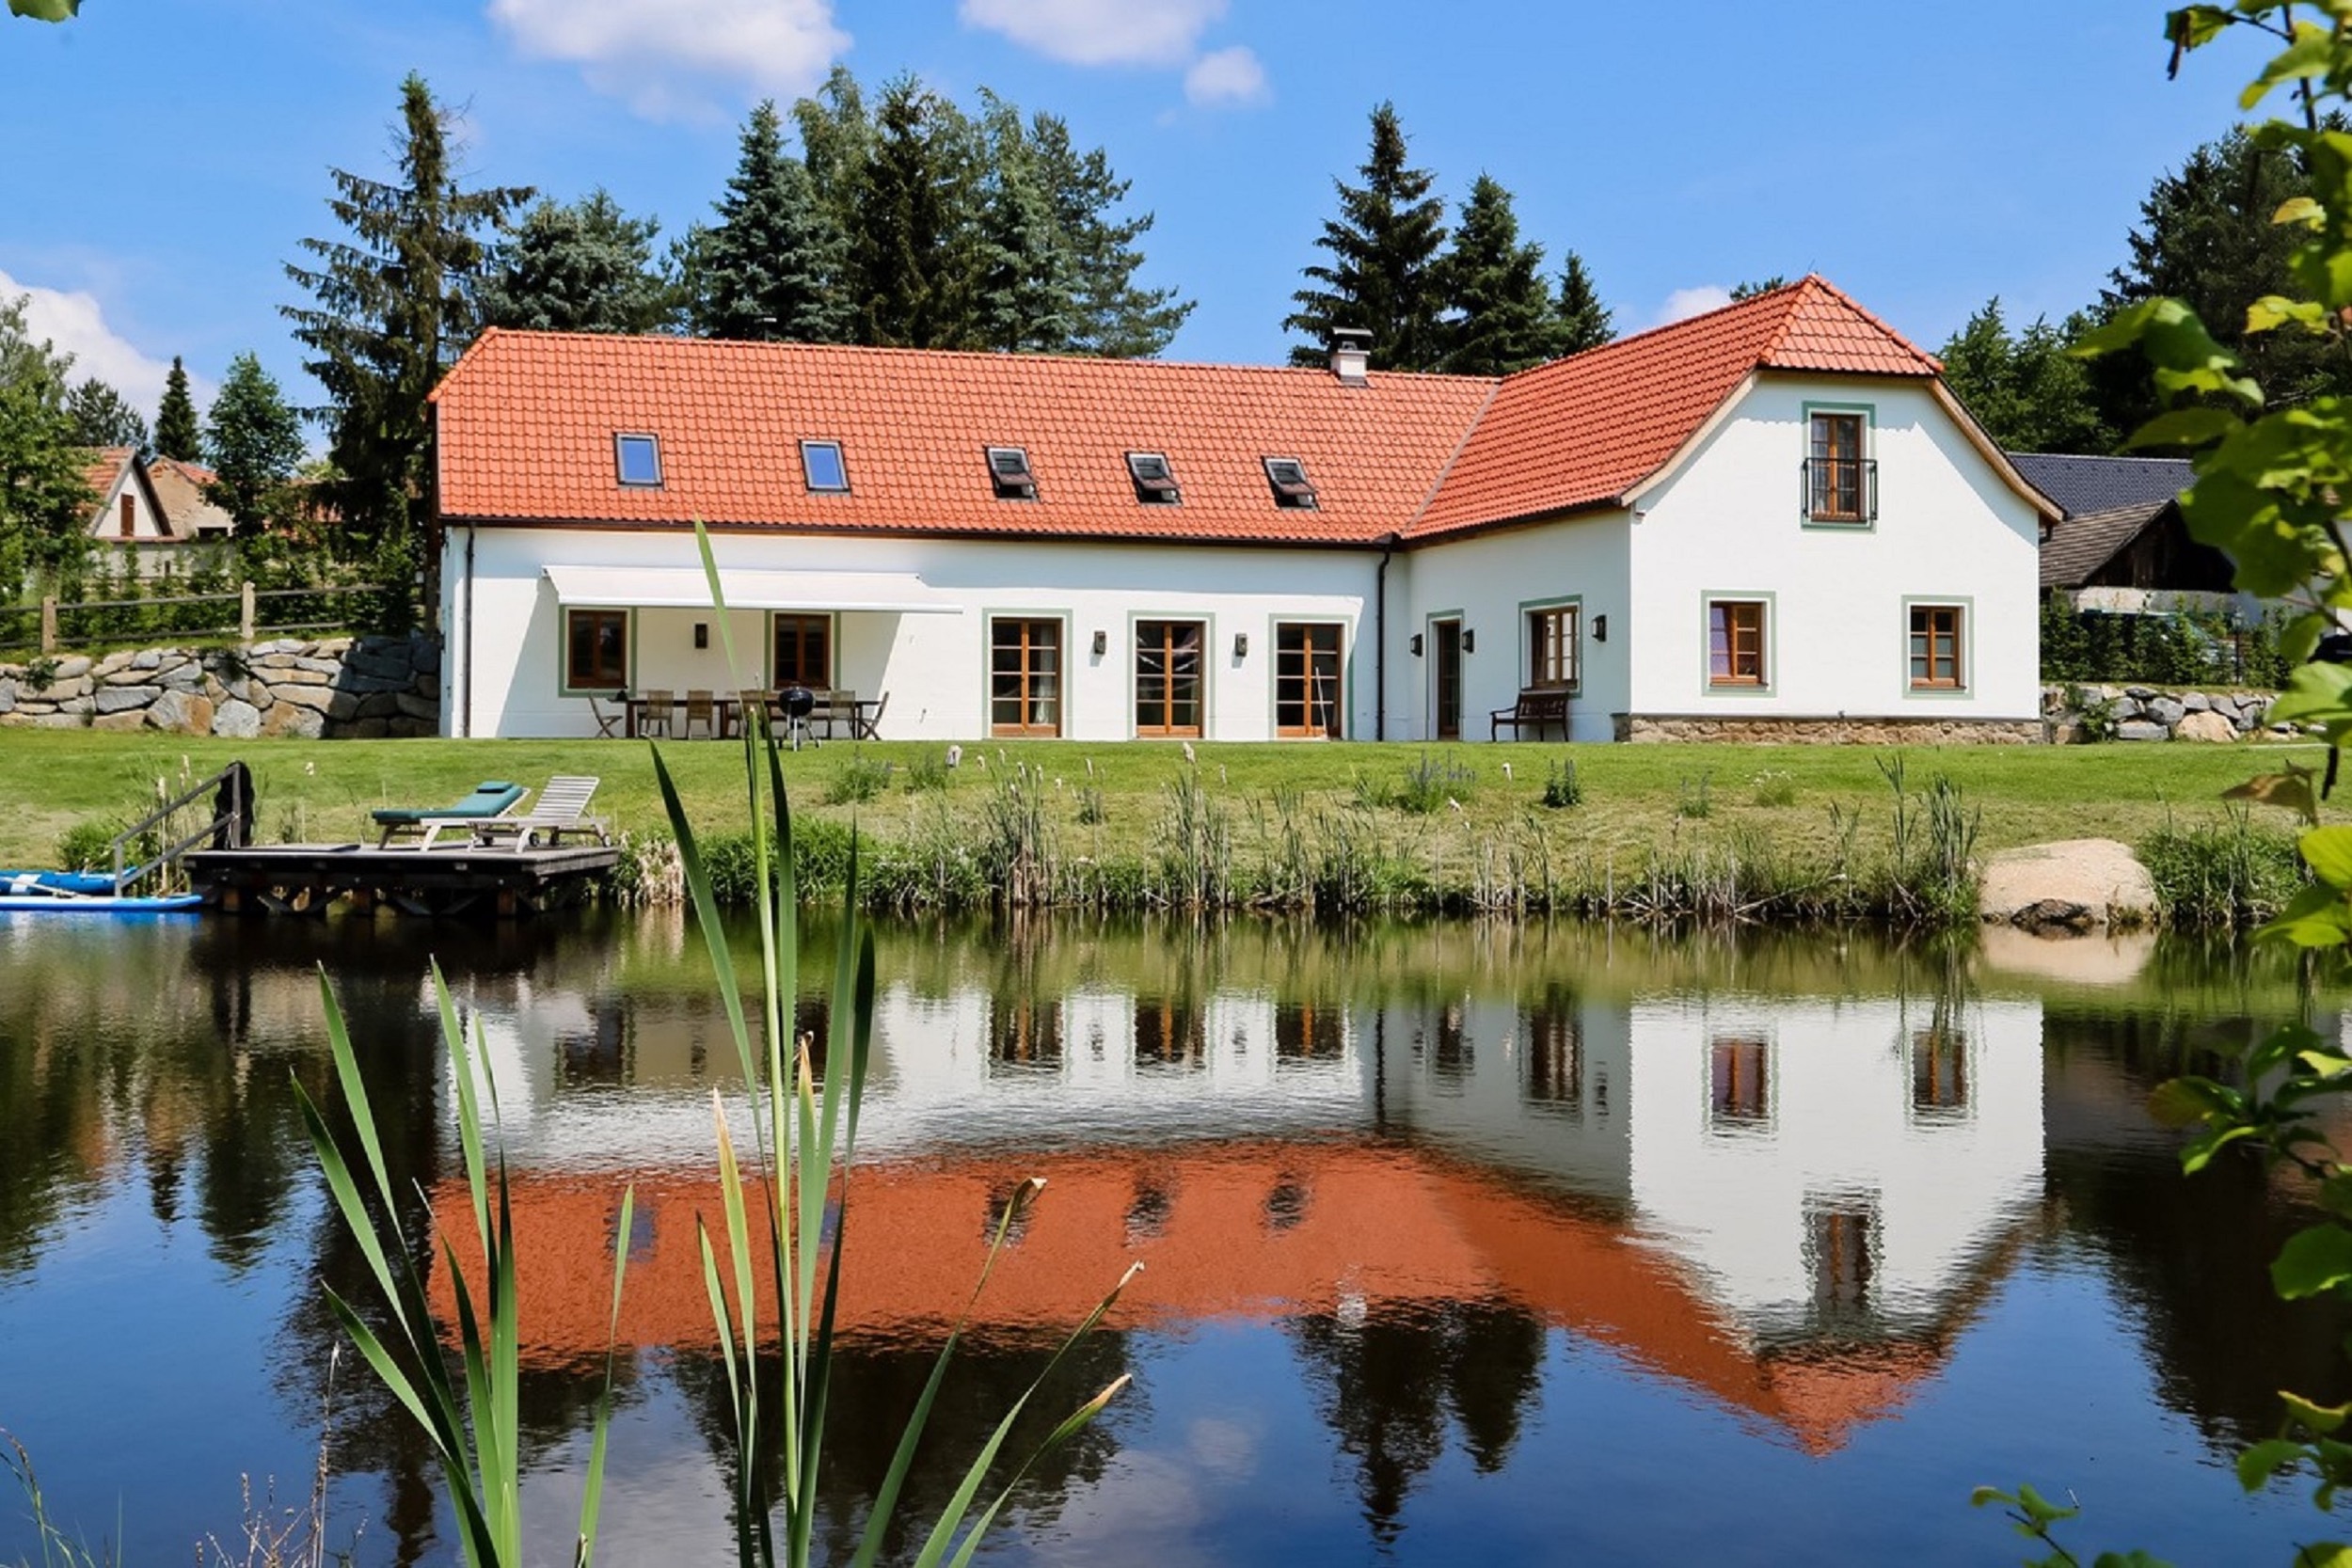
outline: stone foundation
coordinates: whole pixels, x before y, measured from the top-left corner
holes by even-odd
[[[74,656],[0,666],[0,724],[254,737],[357,738],[431,736],[438,733],[439,643],[421,633],[404,637],[280,639],[237,648],[156,648],[90,657]]]
[[[2054,743],[2072,744],[2105,738],[2131,741],[2190,740],[2228,742],[2264,728],[2273,694],[2249,691],[2168,691],[2146,686],[2082,685],[2043,687],[2042,699],[2044,720]],[[2292,727],[2280,725],[2279,733],[2292,733]]]
[[[2041,744],[2047,738],[2040,721],[1948,719],[1945,720],[1851,718],[1670,716],[1617,715],[1614,721],[1616,740],[1639,743],[1690,741],[1740,744],[1852,744],[1883,745]]]

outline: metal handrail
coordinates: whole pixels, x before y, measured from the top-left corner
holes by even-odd
[[[1805,519],[1830,522],[1874,522],[1878,515],[1878,463],[1875,458],[1810,456],[1801,462],[1801,497]],[[1856,505],[1851,512],[1836,507],[1837,493],[1850,475]]]
[[[113,868],[114,892],[119,896],[129,884],[174,863],[198,842],[217,834],[227,825],[231,847],[242,847],[242,824],[248,802],[245,800],[241,764],[232,762],[212,776],[193,785],[116,836],[109,844]],[[231,790],[230,809],[187,837],[160,850],[154,858],[142,864],[126,868],[124,862],[125,846],[208,791],[217,790],[226,784]]]

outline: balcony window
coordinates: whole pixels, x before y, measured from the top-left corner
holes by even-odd
[[[1866,417],[1860,413],[1815,412],[1810,417],[1810,445],[1804,466],[1805,517],[1810,522],[1835,524],[1866,524],[1876,519],[1876,464],[1866,455]]]

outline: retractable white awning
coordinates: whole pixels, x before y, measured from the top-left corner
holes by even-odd
[[[729,609],[920,613],[956,613],[961,607],[936,594],[916,575],[722,569],[718,575]],[[708,579],[701,569],[547,565],[542,570],[564,607],[710,609],[712,601]]]

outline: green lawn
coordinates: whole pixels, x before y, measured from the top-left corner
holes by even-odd
[[[1279,792],[1300,813],[1352,814],[1405,851],[1475,846],[1481,835],[1533,823],[1570,855],[1637,857],[1645,846],[1734,831],[1758,831],[1790,850],[1828,846],[1834,808],[1860,816],[1862,844],[1883,843],[1890,814],[1879,760],[1895,752],[1866,747],[1287,744],[1198,745],[1200,782],[1232,806],[1237,847],[1247,851],[1268,829]],[[485,777],[536,785],[560,771],[599,774],[598,806],[621,830],[643,835],[665,823],[644,742],[569,740],[243,741],[8,728],[0,736],[0,865],[47,865],[64,831],[89,818],[127,819],[155,799],[158,778],[199,777],[240,756],[255,769],[264,840],[343,841],[367,835],[370,807],[451,800]],[[1173,744],[969,743],[946,792],[909,790],[909,765],[946,752],[939,743],[827,744],[786,758],[796,806],[898,837],[941,812],[977,818],[991,790],[1024,762],[1038,770],[1050,821],[1073,853],[1147,851],[1166,806],[1165,788],[1186,766]],[[1979,848],[2099,834],[2135,842],[2170,816],[2183,823],[2217,818],[2220,790],[2290,758],[2314,764],[2317,747],[2157,745],[1915,748],[1900,752],[1915,790],[1941,771],[1983,813]],[[662,744],[697,823],[723,830],[743,825],[740,746],[699,741]],[[1441,787],[1460,807],[1423,816],[1359,805],[1359,779],[1391,789],[1425,758],[1434,768],[1466,769]],[[830,802],[836,775],[857,757],[897,765],[888,789],[862,805]],[[1540,804],[1549,768],[1572,756],[1583,783],[1583,805],[1548,812]],[[1080,789],[1100,789],[1104,821],[1080,823]],[[1704,779],[1710,810],[1702,821],[1683,813]]]

